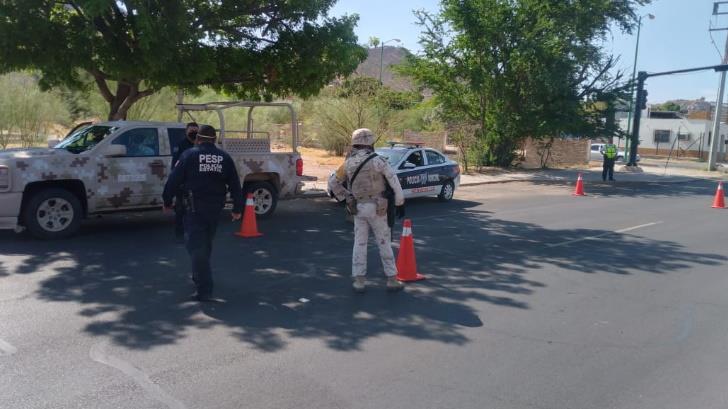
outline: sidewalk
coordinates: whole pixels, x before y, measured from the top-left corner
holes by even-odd
[[[471,186],[517,182],[557,182],[566,183],[575,182],[581,172],[585,181],[601,181],[602,166],[591,166],[587,168],[527,170],[491,168],[486,169],[480,173],[461,174],[461,186]],[[683,183],[698,179],[719,180],[728,180],[728,175],[720,172],[710,172],[694,169],[673,168],[669,167],[666,173],[664,167],[650,164],[641,167],[642,172],[636,172],[624,171],[622,165],[616,165],[614,177],[618,182],[643,183]],[[302,197],[326,197],[327,180],[320,180],[304,182]]]

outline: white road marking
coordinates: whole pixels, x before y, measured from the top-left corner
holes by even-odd
[[[2,339],[0,339],[0,356],[9,356],[14,354],[17,352],[17,348]]]
[[[592,240],[613,234],[624,233],[635,230],[659,224],[664,223],[661,221],[652,222],[644,224],[630,227],[618,230],[607,232],[600,234],[571,240],[559,243],[546,245],[551,248],[564,246],[578,242],[583,241]]]
[[[171,409],[186,409],[185,405],[167,393],[158,385],[151,380],[148,375],[141,370],[130,363],[106,353],[106,342],[100,342],[92,346],[89,353],[90,358],[94,361],[114,368],[122,372],[133,380],[146,392],[152,397],[166,406]]]

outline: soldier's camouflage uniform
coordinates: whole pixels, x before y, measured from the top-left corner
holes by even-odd
[[[365,276],[367,271],[367,250],[370,227],[374,234],[385,274],[389,277],[394,277],[397,273],[394,257],[391,245],[391,233],[387,221],[387,199],[383,198],[386,187],[385,183],[389,183],[395,194],[395,205],[399,206],[404,204],[404,195],[399,181],[390,165],[383,157],[375,157],[365,164],[348,190],[342,184],[350,180],[356,170],[363,161],[373,153],[371,149],[359,149],[353,151],[342,167],[337,171],[336,180],[333,187],[335,195],[340,196],[353,195],[357,202],[357,213],[354,218],[354,234],[355,238],[352,262],[352,277]]]

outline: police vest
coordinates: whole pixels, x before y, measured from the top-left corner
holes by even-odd
[[[604,156],[609,159],[614,159],[617,155],[617,150],[615,145],[611,144],[607,144],[605,147]]]

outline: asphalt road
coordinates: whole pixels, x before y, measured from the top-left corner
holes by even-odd
[[[572,187],[562,182],[523,182],[462,188],[449,205],[427,199],[411,201],[407,210],[413,221],[419,269],[429,280],[409,285],[403,294],[387,294],[373,245],[369,264],[372,287],[364,296],[350,292],[351,227],[342,219],[342,209],[324,199],[282,202],[275,219],[260,222],[263,239],[233,238],[234,224],[224,221],[217,237],[214,265],[218,294],[226,302],[202,305],[186,300],[188,262],[183,248],[173,244],[169,218],[156,213],[106,217],[85,223],[81,236],[60,242],[40,242],[8,232],[0,233],[0,408],[507,408],[600,409],[611,408],[728,408],[728,211],[710,209],[715,182],[603,184],[587,181],[587,197],[571,197]]]

